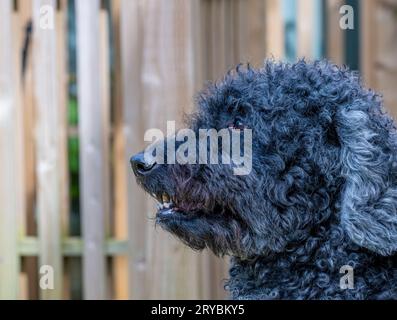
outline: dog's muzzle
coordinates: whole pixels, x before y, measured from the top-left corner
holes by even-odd
[[[150,163],[150,164],[145,161],[143,152],[142,152],[135,155],[130,158],[130,163],[133,171],[136,177],[142,176],[147,174],[151,171],[157,166],[156,162]]]

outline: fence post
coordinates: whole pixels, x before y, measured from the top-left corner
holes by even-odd
[[[42,299],[61,299],[62,292],[63,267],[61,249],[61,204],[62,198],[61,189],[62,177],[61,140],[64,136],[60,133],[65,131],[66,119],[62,118],[61,105],[59,99],[59,86],[58,66],[65,61],[59,61],[57,54],[57,37],[55,20],[56,10],[56,0],[35,0],[33,4],[34,46],[34,95],[36,106],[36,154],[37,158],[36,163],[38,211],[39,257],[39,272],[42,271],[41,278],[40,295]],[[46,275],[53,278],[54,287],[48,282],[48,287],[43,287],[44,280]],[[40,270],[44,265],[52,268],[53,272],[45,269]]]
[[[18,219],[24,210],[23,168],[22,163],[23,159],[22,128],[22,113],[19,94],[19,63],[17,63],[15,34],[12,29],[13,21],[12,0],[2,0],[0,4],[0,93],[0,173],[0,287],[0,299],[18,299],[18,294],[20,265],[19,260],[17,243],[19,230]]]
[[[266,15],[265,17],[266,0],[236,0],[237,10],[237,21],[238,31],[236,35],[238,40],[238,59],[244,63],[248,62],[254,67],[262,66],[265,52],[266,52],[266,34],[265,23]],[[227,1],[225,2],[228,4],[231,2]]]
[[[77,36],[78,84],[80,159],[80,174],[81,206],[84,244],[83,273],[84,299],[106,299],[106,269],[105,242],[105,220],[107,204],[105,189],[107,164],[103,157],[104,153],[108,149],[104,140],[106,126],[103,120],[103,91],[108,89],[103,87],[105,74],[102,66],[100,32],[100,0],[91,0],[89,1],[76,1],[77,25]]]
[[[36,206],[36,167],[34,127],[35,123],[35,117],[33,95],[33,73],[32,42],[32,33],[28,33],[29,25],[31,29],[32,17],[32,1],[19,1],[18,6],[19,28],[20,32],[19,41],[19,51],[26,45],[26,40],[29,39],[29,45],[26,53],[21,82],[22,84],[21,102],[23,106],[23,122],[24,160],[25,197],[26,207],[26,212],[24,212],[26,223],[26,231],[25,235],[32,235],[37,234],[37,222],[35,214]],[[24,263],[23,268],[26,273],[25,277],[28,282],[25,289],[26,295],[30,299],[37,300],[39,291],[38,287],[39,283],[38,279],[37,258],[29,256],[24,258]]]
[[[314,54],[314,42],[315,16],[314,18],[315,10],[315,5],[314,0],[298,0],[297,3],[297,55],[298,58],[305,58],[309,59],[313,58]]]
[[[327,35],[326,34],[327,42],[326,46],[327,48],[327,58],[333,62],[340,65],[344,63],[345,59],[344,58],[345,49],[344,48],[344,30],[341,29],[339,25],[339,21],[341,17],[339,11],[344,2],[343,0],[326,0],[325,6],[326,6],[327,25],[326,29]]]
[[[375,90],[381,90],[385,106],[391,113],[394,118],[397,119],[397,93],[396,89],[397,71],[397,63],[396,59],[397,47],[396,37],[397,23],[396,15],[397,9],[397,1],[393,0],[389,1],[374,0],[372,1],[360,1],[360,15],[355,12],[355,28],[357,28],[357,22],[362,21],[358,24],[360,27],[360,50],[361,71],[365,85]]]
[[[112,192],[113,196],[114,228],[114,237],[119,240],[124,240],[128,239],[127,211],[126,207],[127,199],[126,187],[127,175],[129,168],[125,160],[125,148],[124,144],[122,98],[122,84],[121,77],[122,73],[121,52],[121,0],[112,0],[111,5],[113,30],[114,48],[114,80],[112,88],[112,102],[114,119],[113,132],[113,188]],[[128,299],[129,294],[128,277],[128,256],[114,256],[113,259],[114,299]]]
[[[175,120],[180,123],[183,108],[192,103],[195,74],[193,44],[191,40],[192,24],[192,1],[177,0],[164,2],[152,1],[139,1],[137,6],[134,2],[125,0],[122,5],[128,5],[130,10],[127,14],[123,8],[122,24],[124,25],[122,41],[128,41],[123,50],[123,85],[125,120],[128,127],[126,149],[129,156],[143,145],[144,130],[148,128],[166,128],[166,120]],[[137,288],[141,294],[162,299],[201,298],[200,281],[200,267],[201,257],[175,240],[165,231],[155,231],[153,223],[147,224],[147,217],[154,214],[155,204],[152,199],[149,203],[135,184],[131,171],[129,170],[128,201],[130,236],[132,240],[131,249],[135,249],[132,261],[133,276],[130,280],[134,289]],[[145,276],[143,280],[144,290],[137,286],[142,283],[139,273]],[[139,16],[145,17],[138,23],[134,23]]]
[[[147,298],[145,277],[146,273],[145,250],[145,245],[146,225],[144,220],[145,214],[145,197],[143,193],[136,184],[132,173],[128,166],[129,159],[133,152],[137,152],[143,145],[143,128],[141,116],[142,100],[142,91],[140,78],[141,70],[141,50],[140,35],[142,31],[141,26],[141,21],[139,12],[141,1],[122,0],[121,5],[121,42],[122,86],[123,124],[125,141],[124,148],[124,163],[127,175],[126,180],[126,191],[124,194],[127,200],[128,224],[128,242],[129,298],[142,299]]]
[[[374,41],[378,32],[376,22],[375,24],[377,15],[375,13],[379,5],[378,1],[367,1],[362,4],[361,16],[360,19],[362,20],[361,45],[361,52],[362,56],[361,63],[361,71],[363,75],[363,80],[364,78],[367,86],[376,87],[376,80],[373,73],[376,57],[376,51],[377,45],[374,44]]]
[[[266,15],[265,19],[266,27],[266,52],[267,58],[272,57],[276,59],[283,59],[284,55],[284,29],[282,17],[282,5],[281,0],[267,0],[265,9]]]
[[[67,0],[60,0],[57,6],[56,21],[57,45],[57,58],[58,64],[57,75],[58,79],[57,83],[59,92],[58,97],[60,120],[59,132],[60,142],[59,146],[60,164],[60,209],[61,237],[67,237],[69,234],[69,215],[70,211],[69,200],[69,174],[68,151],[68,80],[69,82],[67,65],[68,57],[67,34]],[[70,276],[68,268],[64,268],[63,281],[63,290],[62,294],[64,299],[70,299]]]

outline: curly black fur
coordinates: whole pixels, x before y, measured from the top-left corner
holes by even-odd
[[[392,120],[384,111],[379,95],[363,87],[358,74],[325,61],[307,63],[303,60],[294,64],[278,63],[268,60],[260,70],[240,66],[226,75],[222,81],[210,85],[198,96],[196,112],[189,118],[188,124],[191,129],[208,128],[223,129],[238,119],[253,130],[253,168],[251,174],[244,176],[234,175],[230,165],[158,165],[149,174],[137,177],[139,182],[149,193],[160,194],[165,191],[172,196],[183,213],[157,217],[157,223],[194,249],[209,248],[219,255],[233,256],[227,288],[235,299],[388,299],[397,297],[397,159],[397,143],[396,130]],[[343,264],[354,267],[354,289],[340,289],[340,271]]]

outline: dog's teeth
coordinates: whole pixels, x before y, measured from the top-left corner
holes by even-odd
[[[162,199],[164,203],[168,203],[169,202],[169,198],[168,194],[164,193],[163,192]]]
[[[157,202],[161,204],[162,203],[163,203],[162,197],[160,195],[156,195],[155,199],[156,199]]]

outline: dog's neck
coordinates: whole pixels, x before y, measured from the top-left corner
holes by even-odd
[[[231,260],[230,277],[227,286],[232,298],[237,299],[387,299],[397,296],[397,256],[389,257],[382,257],[352,244],[347,238],[339,227],[335,225],[323,234],[318,234],[307,239],[300,245],[281,253],[272,253],[266,256],[259,256],[249,260],[236,257]]]

